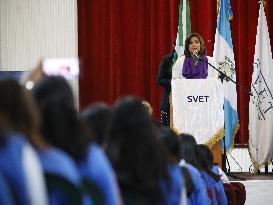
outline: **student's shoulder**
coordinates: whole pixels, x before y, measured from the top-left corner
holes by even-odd
[[[185,166],[191,174],[192,175],[198,176],[196,175],[200,176],[201,176],[201,175],[198,169],[192,165],[188,163],[186,163]]]

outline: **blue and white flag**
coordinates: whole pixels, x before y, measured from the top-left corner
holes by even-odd
[[[251,158],[254,163],[255,171],[262,165],[269,161],[273,159],[273,78],[273,62],[269,36],[265,13],[262,2],[260,6],[257,30],[255,50],[254,58],[252,79],[251,90],[253,96],[250,97],[249,106],[249,150]]]
[[[230,0],[220,0],[220,7],[218,15],[217,23],[217,27],[215,36],[215,40],[213,56],[217,64],[219,69],[224,72],[232,79],[236,82],[235,62],[234,59],[233,47],[230,28],[229,15],[231,14],[230,9]],[[225,134],[225,143],[227,151],[229,151],[233,143],[234,137],[239,127],[237,109],[237,97],[236,86],[232,81],[223,80],[224,94],[224,112]],[[223,142],[222,140],[222,148],[223,146]]]

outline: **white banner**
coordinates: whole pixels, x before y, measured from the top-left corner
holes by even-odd
[[[218,79],[202,79],[198,80],[192,79],[173,79],[172,82],[172,96],[173,118],[173,124],[175,128],[181,133],[187,133],[193,135],[198,143],[207,144],[211,147],[214,143],[218,141],[223,136],[224,128],[224,109],[223,111],[224,97],[223,87]]]
[[[273,82],[272,78],[273,74],[273,64],[272,55],[269,36],[265,13],[261,2],[260,7],[256,39],[255,52],[254,58],[251,91],[254,96],[250,96],[249,107],[249,149],[251,157],[254,162],[255,167],[255,171],[257,171],[258,167],[269,161],[273,158]]]

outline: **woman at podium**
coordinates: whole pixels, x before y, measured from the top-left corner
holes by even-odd
[[[215,62],[212,57],[206,56],[206,49],[203,38],[202,38],[200,34],[196,33],[192,33],[186,38],[185,43],[184,55],[180,56],[174,64],[173,66],[172,73],[172,78],[175,79],[179,78],[182,79],[201,79],[212,78],[217,77],[217,72],[216,75],[213,69],[208,69],[208,63],[215,65]]]
[[[218,76],[218,72],[214,69],[218,67],[213,57],[206,56],[206,48],[204,44],[204,41],[200,34],[196,33],[192,33],[185,39],[184,55],[181,55],[174,64],[172,68],[172,97],[170,98],[172,102],[172,125],[180,132],[189,133],[195,136],[198,143],[209,145],[212,149],[214,154],[214,157],[219,164],[221,164],[221,154],[220,143],[219,141],[224,132],[224,117],[223,106],[224,100],[222,84],[217,80]],[[206,100],[201,99],[206,96]],[[196,100],[190,100],[195,97]],[[187,80],[179,80],[181,79],[189,79]],[[199,80],[201,79],[209,79],[207,80]],[[198,123],[198,127],[194,126]],[[207,101],[207,98],[212,99]],[[215,68],[211,67],[212,64]]]

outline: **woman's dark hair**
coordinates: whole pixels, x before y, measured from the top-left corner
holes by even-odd
[[[93,132],[95,136],[95,140],[99,145],[103,145],[105,143],[106,137],[109,131],[111,121],[112,113],[111,109],[107,104],[102,102],[98,102],[90,105],[81,113],[81,117],[84,121],[88,127]]]
[[[220,179],[220,175],[215,174],[212,170],[213,160],[213,155],[209,148],[205,145],[201,144],[199,145],[198,146],[198,156],[200,165],[202,169],[203,170],[209,174],[214,180],[219,181]]]
[[[201,154],[202,152],[204,156],[210,167],[212,168],[212,167],[214,163],[214,159],[213,154],[209,148],[209,147],[203,144],[199,144],[198,146],[201,152]]]
[[[38,103],[42,117],[42,133],[44,138],[52,145],[64,150],[74,158],[79,159],[84,155],[88,145],[88,140],[82,131],[78,116],[74,103],[73,93],[68,83],[64,78],[60,77],[55,77],[51,76],[45,78],[35,85],[33,89],[34,95]]]
[[[41,106],[46,103],[47,103],[47,100],[51,101],[52,99],[55,100],[63,101],[70,105],[74,107],[75,106],[73,93],[70,86],[66,80],[62,77],[56,76],[47,76],[42,79],[42,80],[35,84],[34,88],[32,89],[37,102],[39,106]]]
[[[159,181],[165,178],[168,179],[167,170],[167,156],[165,148],[161,141],[157,137],[156,130],[147,110],[139,99],[129,96],[118,100],[113,108],[113,120],[108,141],[107,152],[116,172],[120,186],[122,190],[130,190],[134,192],[140,193],[151,199],[158,201],[164,200],[160,190]]]
[[[185,160],[188,164],[189,163],[198,169],[200,169],[199,162],[198,164],[197,151],[197,145],[196,141],[192,135],[183,133],[178,136],[180,136],[181,150],[181,158]]]
[[[171,159],[173,159],[173,163],[179,163],[181,157],[180,140],[178,136],[171,128],[167,127],[161,127],[160,129],[160,133],[159,135],[161,139],[165,145],[168,151],[169,155],[171,155]]]
[[[205,55],[206,55],[206,49],[203,38],[202,38],[200,34],[196,33],[192,33],[186,38],[185,43],[184,55],[188,57],[191,56],[189,49],[189,47],[191,40],[192,37],[197,37],[200,43],[200,51],[198,53],[200,56]]]
[[[189,163],[196,167],[198,170],[203,171],[207,173],[214,179],[218,182],[220,178],[219,175],[214,174],[209,166],[209,165],[203,153],[196,143],[196,141],[192,135],[186,134],[181,134],[181,153],[182,159],[184,159]]]
[[[220,180],[220,176],[213,173],[213,172],[209,166],[209,165],[201,150],[198,146],[193,136],[188,134],[180,134],[181,138],[181,157],[186,160],[186,162],[191,164],[200,171],[203,171],[210,175],[214,180],[218,181]]]
[[[5,78],[0,80],[0,128],[2,132],[6,130],[22,132],[33,144],[39,146],[40,144],[39,136],[41,119],[39,113],[37,106],[31,92],[21,85],[14,79],[10,78]]]
[[[170,155],[172,156],[174,162],[179,163],[180,159],[181,159],[181,155],[180,138],[173,130],[167,127],[162,127],[160,133],[160,137],[166,146]],[[181,169],[185,182],[185,184],[187,192],[187,196],[190,196],[193,192],[195,188],[190,174],[187,168],[185,167],[181,167]]]

